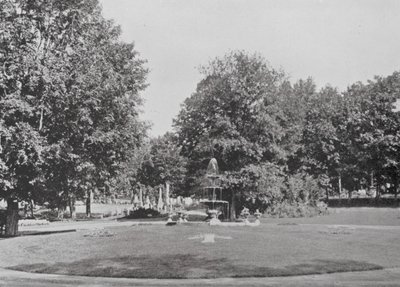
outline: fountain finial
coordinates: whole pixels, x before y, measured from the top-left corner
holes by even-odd
[[[207,173],[206,171],[207,176],[214,176],[219,174],[218,162],[217,161],[215,158],[212,158],[209,163],[207,169]]]

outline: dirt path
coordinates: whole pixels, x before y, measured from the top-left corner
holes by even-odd
[[[38,287],[47,286],[51,287],[72,286],[82,286],[86,287],[101,286],[180,286],[372,286],[400,286],[400,268],[391,268],[377,271],[351,272],[330,274],[286,277],[260,278],[230,278],[208,279],[193,279],[187,280],[174,279],[170,280],[148,279],[103,278],[99,277],[70,276],[62,275],[38,274],[14,271],[0,268],[0,286],[15,287],[22,287],[29,286]]]

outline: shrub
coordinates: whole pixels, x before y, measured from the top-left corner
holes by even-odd
[[[324,208],[319,202],[321,187],[319,181],[308,174],[303,172],[292,174],[288,174],[284,167],[271,163],[267,163],[260,165],[251,165],[241,171],[241,181],[236,181],[241,184],[237,189],[241,190],[241,195],[238,199],[239,213],[241,208],[246,207],[253,213],[257,208],[262,212],[267,212],[274,216],[285,217],[296,217],[311,216],[325,213]]]
[[[56,221],[61,220],[58,218],[58,214],[57,210],[43,210],[43,211],[36,213],[35,213],[34,217],[37,219],[41,220]]]
[[[323,215],[327,214],[327,206],[325,203],[321,202],[314,206],[306,203],[301,202],[289,203],[288,201],[284,201],[271,206],[265,210],[267,214],[273,217],[287,217],[291,218],[302,217],[310,217],[318,215]]]
[[[190,214],[189,216],[188,214],[187,220],[190,222],[202,222],[207,220],[205,219],[209,218],[205,215],[194,214]],[[174,215],[172,218],[173,221],[175,221],[179,219],[179,217],[178,215]]]
[[[162,217],[161,213],[156,210],[152,209],[138,208],[140,209],[135,210],[128,215],[127,218],[136,219],[143,218],[147,218],[151,217],[153,218],[158,217]]]

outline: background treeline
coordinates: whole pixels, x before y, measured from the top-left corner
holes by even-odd
[[[201,189],[204,172],[211,157],[216,157],[223,172],[222,184],[233,196],[238,208],[244,204],[252,209],[259,208],[273,213],[302,211],[304,207],[317,206],[319,198],[361,188],[375,188],[378,197],[382,187],[389,183],[397,195],[400,157],[400,114],[392,111],[394,101],[400,98],[400,76],[398,72],[386,77],[377,77],[366,84],[356,83],[342,93],[329,86],[318,89],[311,78],[291,83],[284,71],[272,68],[263,57],[238,51],[216,59],[201,69],[203,76],[194,93],[185,100],[174,122],[174,131],[154,139],[147,136],[149,125],[139,118],[142,101],[140,94],[146,87],[147,68],[132,45],[120,40],[120,28],[103,17],[97,0],[44,1],[0,0],[0,197],[8,201],[10,226],[15,218],[16,202],[21,200],[45,203],[62,211],[68,204],[73,217],[75,200],[86,199],[89,214],[91,198],[116,194],[132,197],[140,187],[153,196],[158,188],[169,182],[175,194],[190,195]]]
[[[300,80],[292,84],[284,72],[270,67],[263,57],[239,51],[231,53],[222,58],[216,59],[202,69],[204,76],[193,95],[186,99],[175,122],[175,126],[182,154],[188,159],[186,182],[188,191],[200,186],[199,182],[209,157],[216,157],[224,174],[224,186],[233,193],[239,203],[255,208],[267,209],[272,213],[288,212],[286,213],[308,212],[306,206],[317,206],[319,198],[331,195],[338,195],[360,189],[375,189],[378,198],[384,186],[390,186],[397,197],[400,154],[400,114],[393,111],[393,103],[400,98],[400,73],[396,72],[386,78],[378,77],[366,84],[356,83],[342,93],[328,85],[318,90],[312,79]]]

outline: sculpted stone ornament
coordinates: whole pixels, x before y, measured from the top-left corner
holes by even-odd
[[[211,217],[211,219],[209,223],[210,226],[220,225],[221,223],[221,222],[218,218],[219,213],[218,210],[213,209],[209,209],[207,212]]]
[[[249,222],[248,218],[250,214],[249,209],[245,207],[244,207],[242,211],[241,210],[241,215],[245,223],[245,224],[249,224]]]
[[[180,224],[184,222],[185,222],[184,219],[184,215],[182,211],[179,211],[178,214],[178,218],[177,223]]]
[[[256,212],[255,210],[254,215],[256,219],[253,224],[256,225],[260,225],[260,218],[262,214],[259,210],[260,209],[256,209]]]
[[[169,223],[173,222],[172,218],[173,216],[172,212],[171,214],[170,212],[168,215],[167,223]]]
[[[201,243],[215,243],[215,239],[217,238],[224,239],[232,239],[232,237],[228,236],[219,236],[212,233],[205,233],[207,234],[202,234],[195,236],[187,238],[190,240],[197,239],[202,239]]]

